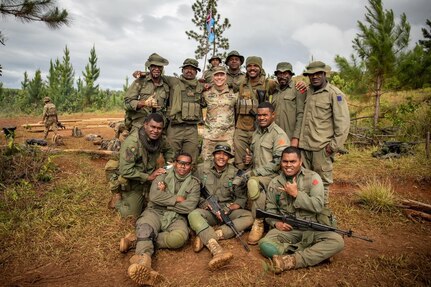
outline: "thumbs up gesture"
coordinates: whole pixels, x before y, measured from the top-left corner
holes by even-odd
[[[248,165],[251,164],[252,160],[252,155],[250,150],[248,149],[250,148],[246,148],[246,153],[244,157],[244,164]]]

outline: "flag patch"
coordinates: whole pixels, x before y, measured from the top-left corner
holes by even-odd
[[[342,101],[342,95],[337,95],[337,101],[340,102]]]
[[[313,185],[316,185],[320,182],[316,179],[314,179],[312,182]]]

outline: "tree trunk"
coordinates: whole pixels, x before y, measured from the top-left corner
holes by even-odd
[[[373,130],[375,131],[377,127],[379,117],[380,109],[380,99],[382,91],[381,90],[382,86],[383,78],[381,74],[377,75],[375,87],[375,107],[373,123]]]

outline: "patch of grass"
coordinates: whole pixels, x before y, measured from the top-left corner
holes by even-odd
[[[357,202],[363,205],[370,209],[371,211],[375,212],[394,211],[396,203],[396,198],[394,194],[393,188],[391,184],[388,180],[383,181],[373,178],[363,184],[359,186],[359,191],[357,195],[359,198]]]

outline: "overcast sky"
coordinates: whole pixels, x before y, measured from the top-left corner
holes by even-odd
[[[19,88],[26,70],[31,79],[38,68],[46,79],[50,60],[63,57],[65,45],[69,48],[72,63],[76,77],[81,76],[88,59],[91,48],[95,45],[100,75],[98,82],[101,88],[121,89],[127,76],[131,77],[132,71],[139,69],[143,70],[145,61],[151,53],[156,52],[168,59],[171,63],[166,68],[166,74],[180,73],[179,67],[185,58],[194,57],[196,42],[188,39],[184,31],[196,28],[191,21],[193,16],[192,5],[194,0],[109,0],[58,0],[58,7],[68,10],[72,20],[70,26],[64,26],[57,30],[52,30],[42,23],[21,23],[12,17],[0,18],[1,24],[0,29],[6,37],[6,46],[0,46],[0,63],[3,67],[3,75],[0,79],[7,88]],[[232,26],[224,35],[230,39],[230,50],[237,50],[246,57],[253,55],[262,56],[264,69],[272,75],[277,62],[288,61],[292,63],[296,74],[300,74],[312,57],[316,60],[321,60],[335,68],[334,59],[337,54],[347,57],[353,52],[352,41],[357,32],[357,20],[364,21],[366,0],[218,0],[218,11],[222,16],[228,18]],[[405,12],[411,27],[410,46],[422,38],[421,28],[425,26],[426,19],[431,17],[431,4],[429,0],[384,0],[384,9],[392,9],[398,20],[401,13]],[[204,63],[200,59],[200,68]]]

